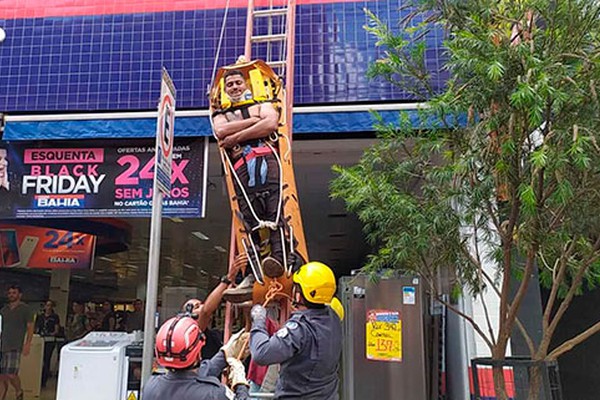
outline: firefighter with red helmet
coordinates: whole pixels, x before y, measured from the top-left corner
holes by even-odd
[[[164,400],[168,399],[187,400],[243,400],[248,399],[249,384],[246,379],[244,366],[236,357],[240,352],[248,334],[241,331],[234,335],[211,360],[201,360],[201,350],[205,343],[205,338],[197,323],[192,317],[190,312],[170,319],[163,324],[157,334],[155,352],[159,364],[168,370],[167,374],[151,377],[143,389],[142,396],[143,400]],[[229,375],[230,383],[233,391],[220,382],[219,377],[223,370],[228,365],[230,370]]]

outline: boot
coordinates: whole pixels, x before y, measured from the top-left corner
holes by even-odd
[[[283,275],[284,271],[283,265],[276,259],[272,257],[268,256],[263,259],[262,264],[262,269],[265,275],[271,278],[277,278]]]
[[[255,278],[253,274],[248,274],[242,281],[239,285],[234,288],[230,288],[225,290],[223,296],[225,300],[234,303],[241,303],[252,299],[253,286],[255,282]]]

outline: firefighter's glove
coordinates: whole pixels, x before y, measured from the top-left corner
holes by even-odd
[[[258,304],[257,304],[252,307],[251,312],[251,317],[253,322],[253,326],[257,325],[258,323],[261,327],[266,325],[267,311],[262,305]]]
[[[249,384],[246,378],[246,374],[244,366],[241,361],[233,357],[227,358],[227,362],[230,368],[229,371],[229,376],[228,376],[231,388],[235,390],[238,385],[242,385],[249,386]]]
[[[245,359],[249,354],[249,345],[248,347],[249,333],[243,329],[238,332],[232,335],[225,345],[223,345],[221,349],[224,353],[226,359],[233,358],[238,358],[241,353],[240,359]],[[241,354],[243,348],[243,354]]]

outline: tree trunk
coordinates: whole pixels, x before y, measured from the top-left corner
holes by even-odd
[[[497,400],[508,400],[508,396],[506,392],[506,383],[504,378],[503,367],[501,366],[493,366],[493,374],[494,390]]]
[[[529,381],[528,400],[539,400],[542,388],[544,368],[544,364],[533,364],[529,369]]]

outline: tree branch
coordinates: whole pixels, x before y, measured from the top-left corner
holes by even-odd
[[[523,277],[516,294],[513,299],[513,301],[508,310],[505,320],[504,331],[501,331],[502,341],[507,341],[518,311],[526,293],[533,270],[535,262],[535,256],[538,247],[537,243],[533,243],[531,248],[528,253]],[[504,276],[505,281],[510,279],[510,275],[509,277]],[[501,342],[500,337],[498,342]]]
[[[559,322],[570,305],[570,304],[584,277],[587,270],[591,264],[600,258],[600,254],[597,253],[600,248],[600,235],[592,247],[592,254],[583,264],[578,271],[569,288],[568,292],[551,321],[548,328],[544,333],[548,335],[548,337],[552,337]]]
[[[486,209],[492,221],[495,228],[502,239],[504,239],[503,235],[505,234],[501,228],[501,225],[497,215],[494,211],[490,199],[486,198],[484,201],[486,206]]]
[[[494,346],[493,344],[480,327],[474,320],[473,318],[465,314],[449,303],[441,298],[440,296],[436,295],[436,298],[449,309],[466,320],[466,321],[470,323],[473,328],[479,335],[484,341],[491,351],[493,350]]]
[[[576,346],[580,344],[595,334],[600,331],[600,322],[598,322],[583,332],[576,336],[564,342],[556,348],[550,352],[546,358],[548,360],[554,360],[563,354],[571,350]]]
[[[482,285],[483,283],[483,273],[484,275],[483,266],[481,260],[478,242],[478,233],[476,221],[474,221],[473,224],[473,237],[472,237],[475,254],[475,258],[478,272],[478,293],[480,297],[483,308],[487,326],[490,336],[491,341],[495,346],[496,342],[494,331],[491,322],[487,305],[485,300],[482,295],[483,291]]]
[[[558,293],[558,291],[566,273],[568,261],[575,246],[575,242],[574,238],[572,238],[566,250],[561,255],[559,262],[559,268],[558,273],[553,280],[551,291],[544,311],[543,318],[543,327],[545,330],[548,326],[550,319],[551,312]]]
[[[523,337],[528,347],[531,356],[535,355],[535,346],[531,337],[518,317],[517,317],[515,321],[519,330]],[[498,296],[500,296],[500,292],[489,275],[483,270],[483,275],[488,281],[490,285]],[[509,305],[510,307],[510,302]]]

